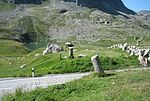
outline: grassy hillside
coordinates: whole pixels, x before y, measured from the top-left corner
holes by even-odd
[[[0,40],[0,56],[2,57],[3,56],[7,56],[11,57],[15,56],[13,57],[18,56],[23,56],[21,55],[26,54],[30,52],[30,50],[29,49],[24,47],[23,44],[20,43],[15,41],[9,40]]]
[[[7,11],[15,9],[16,5],[15,4],[11,4],[2,2],[0,2],[0,11]]]
[[[44,89],[40,88],[30,92],[22,92],[21,90],[17,90],[15,94],[10,94],[6,96],[3,97],[3,101],[13,101],[11,100],[20,101],[67,101],[149,101],[150,99],[150,94],[149,96],[150,90],[149,85],[150,87],[150,80],[149,82],[150,76],[150,71],[148,70],[144,71],[131,71],[127,72],[117,73],[111,76],[105,77],[96,77],[90,76],[83,78],[84,79],[74,81],[64,84],[53,86]]]
[[[27,54],[23,54],[26,52],[27,53],[28,51],[23,50],[25,49],[18,48],[20,44],[17,47],[14,43],[16,42],[10,41],[9,40],[9,45],[8,42],[8,41],[5,40],[1,41],[7,43],[7,44],[5,44],[5,49],[3,46],[2,50],[0,50],[1,55],[2,53],[0,64],[0,77],[27,77],[31,76],[31,69],[34,68],[35,68],[35,76],[39,76],[47,74],[60,73],[80,72],[84,72],[93,70],[92,67],[91,60],[90,62],[90,57],[96,54],[98,54],[100,56],[100,60],[102,64],[102,67],[106,70],[121,68],[135,68],[140,66],[136,57],[129,57],[126,53],[121,51],[121,50],[116,49],[98,48],[97,46],[93,46],[87,45],[89,46],[81,45],[77,45],[75,48],[75,59],[69,59],[65,57],[68,57],[68,52],[51,53],[43,56],[42,53],[44,49],[45,48],[41,48],[33,51]],[[87,56],[83,58],[78,58],[79,53],[80,54],[83,54]],[[11,46],[10,42],[16,46],[11,47],[10,44]]]
[[[110,70],[128,68],[135,68],[140,67],[138,59],[134,56],[130,56],[126,53],[121,50],[117,49],[110,49],[106,48],[117,43],[129,43],[131,46],[136,44],[135,36],[136,37],[142,40],[139,44],[139,47],[146,48],[150,48],[150,24],[142,16],[138,15],[126,15],[126,17],[119,15],[113,15],[109,13],[104,12],[97,9],[84,7],[79,6],[74,3],[64,2],[61,0],[47,0],[40,5],[28,4],[24,4],[18,5],[7,3],[0,2],[0,78],[13,77],[31,77],[32,68],[36,69],[35,70],[35,76],[40,76],[50,74],[65,73],[80,72],[84,72],[93,71],[92,65],[90,60],[91,56],[98,54],[100,58],[101,65],[104,70]],[[149,75],[150,71],[132,71],[128,72],[112,74],[112,76],[101,78],[92,75],[84,78],[80,80],[74,81],[66,84],[53,86],[46,89],[39,88],[34,91],[28,92],[23,92],[20,90],[16,91],[16,93],[11,95],[11,94],[3,97],[3,101],[73,101],[108,101],[126,101],[131,100],[142,101],[146,101],[150,100],[149,91],[149,81],[150,77]],[[68,57],[68,51],[53,53],[42,55],[42,53],[45,48],[46,44],[50,42],[53,43],[58,44],[64,47],[64,43],[68,41],[75,44],[74,54],[75,58],[70,60]],[[86,55],[86,57],[80,58],[77,56],[80,54]],[[22,42],[22,43],[17,42],[11,40],[16,40]],[[26,47],[27,45],[31,50]]]
[[[125,53],[119,50],[109,50],[105,47],[118,43],[128,43],[134,45],[136,44],[134,37],[143,38],[139,46],[145,48],[149,47],[150,28],[148,23],[143,20],[140,16],[136,15],[130,15],[128,19],[120,15],[119,16],[108,14],[96,9],[91,9],[79,6],[73,3],[60,2],[60,0],[57,2],[52,2],[56,0],[51,0],[47,1],[40,5],[35,5],[31,4],[27,5],[17,5],[12,9],[5,12],[0,12],[1,16],[0,17],[0,49],[1,47],[0,54],[1,58],[0,67],[0,77],[16,77],[20,76],[24,77],[31,76],[31,68],[35,67],[36,76],[53,73],[60,73],[86,71],[91,71],[91,66],[90,57],[93,55],[98,54],[102,62],[103,67],[105,70],[109,69],[124,68],[139,67],[138,61],[136,57],[130,57]],[[61,45],[67,41],[75,43],[77,51],[75,53],[76,58],[73,60],[66,59],[63,57],[68,56],[68,52],[63,52],[55,54],[42,55],[43,48],[38,49],[30,53],[22,44],[11,41],[8,42],[2,39],[13,39],[30,44],[27,45],[34,49],[35,46],[32,47],[32,42],[38,43],[36,45],[41,47],[45,46],[40,46],[40,42],[48,43],[49,41],[53,43],[61,43]],[[77,57],[79,54],[84,54],[88,56],[79,60]],[[60,53],[62,57],[60,60]],[[6,5],[11,5],[10,3]],[[8,7],[13,7],[12,5]],[[38,56],[34,55],[38,54]]]

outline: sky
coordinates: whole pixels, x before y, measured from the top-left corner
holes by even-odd
[[[128,6],[128,8],[133,10],[137,12],[143,10],[150,10],[150,0],[122,0],[124,3],[127,8]]]

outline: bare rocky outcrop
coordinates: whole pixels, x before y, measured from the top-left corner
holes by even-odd
[[[63,48],[55,44],[48,44],[46,49],[43,51],[43,55],[50,53],[56,53],[60,51],[63,51]]]
[[[128,14],[136,14],[135,12],[131,10],[126,7],[125,6],[121,0],[62,0],[68,2],[73,2],[77,4],[78,5],[90,8],[96,8],[102,11],[110,14],[121,15],[123,15],[119,12],[122,12]]]
[[[40,4],[43,3],[41,2],[46,0],[44,0],[0,0],[1,1],[10,3],[21,4]]]
[[[131,10],[126,7],[125,6],[121,0],[57,0],[60,1],[69,2],[73,2],[82,7],[95,8],[96,8],[102,11],[110,14],[121,15],[122,15],[120,12],[127,14],[136,14],[135,12]],[[0,0],[3,1],[10,3],[11,1],[11,3],[22,4],[40,4],[44,1],[48,1],[50,2],[53,0]]]
[[[145,20],[150,21],[150,11],[148,10],[143,10],[139,12],[138,11],[138,15],[143,16]]]

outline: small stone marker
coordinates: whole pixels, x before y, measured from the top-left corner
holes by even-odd
[[[103,69],[101,67],[100,60],[98,55],[95,55],[91,57],[91,61],[93,65],[95,72],[99,72],[104,73]]]
[[[73,59],[74,57],[73,51],[73,47],[69,47],[69,58]]]
[[[32,77],[35,77],[35,71],[33,67],[32,70]]]

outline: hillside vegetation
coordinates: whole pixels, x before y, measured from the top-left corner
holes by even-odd
[[[125,6],[121,0],[45,0],[0,0],[0,78],[17,77],[31,77],[33,67],[35,71],[35,77],[51,74],[55,74],[81,72],[89,72],[94,70],[91,61],[91,57],[96,54],[99,55],[101,66],[105,71],[110,70],[130,68],[142,68],[136,56],[130,56],[126,52],[115,48],[111,49],[107,47],[117,44],[122,44],[127,43],[136,47],[140,47],[142,49],[148,49],[150,46],[150,24],[149,15],[145,14],[150,12],[145,11],[137,13],[125,7]],[[13,94],[6,95],[1,99],[4,101],[131,101],[150,101],[150,80],[150,70],[142,71],[131,71],[119,73],[101,74],[93,74],[78,80],[70,82],[65,84],[53,86],[44,89],[40,88],[30,92],[21,90],[21,87]],[[56,53],[42,54],[48,43],[56,44],[64,48],[64,51],[58,52]],[[65,44],[67,41],[75,45],[74,50],[74,59],[69,58],[68,50]],[[83,55],[83,57],[79,57],[79,55]],[[139,45],[136,46],[137,41]]]
[[[93,55],[98,54],[102,62],[102,65],[105,70],[111,69],[124,68],[139,67],[138,61],[136,57],[130,57],[125,53],[119,50],[108,50],[106,47],[110,46],[117,43],[128,43],[134,45],[136,44],[136,40],[133,39],[136,37],[143,39],[139,45],[141,47],[147,48],[149,45],[150,27],[148,22],[139,15],[117,14],[111,14],[105,11],[105,7],[103,8],[93,7],[95,3],[91,3],[92,7],[87,7],[91,4],[87,4],[87,2],[78,2],[86,5],[81,6],[73,2],[69,2],[64,0],[45,0],[42,4],[38,5],[32,4],[24,4],[16,5],[18,4],[0,2],[0,8],[4,8],[0,12],[0,49],[1,47],[0,54],[0,77],[14,77],[19,76],[24,77],[31,76],[31,68],[35,68],[36,76],[40,76],[45,74],[58,73],[79,72],[83,72],[92,70],[91,67],[90,57]],[[63,46],[66,41],[70,42],[75,43],[77,51],[75,53],[75,59],[71,60],[63,57],[69,56],[67,52],[62,52],[54,54],[42,55],[43,47],[45,47],[47,43],[51,42]],[[119,4],[119,8],[121,5],[120,11],[124,12],[128,10],[123,4]],[[85,54],[86,57],[80,59],[76,57],[80,54]],[[111,7],[116,7],[109,2],[97,2],[111,5]],[[30,48],[36,50],[32,51],[24,47],[27,46]],[[21,44],[14,41],[19,41],[25,44]],[[61,53],[61,58],[59,57]],[[44,43],[44,45],[41,44]]]
[[[135,68],[140,66],[136,57],[130,57],[129,55],[122,51],[117,49],[110,49],[92,46],[90,45],[86,46],[81,44],[82,45],[77,45],[75,48],[75,59],[69,59],[68,56],[68,52],[50,53],[46,55],[42,55],[44,48],[40,48],[31,52],[30,51],[29,49],[25,48],[19,43],[13,41],[5,40],[1,40],[0,48],[1,46],[0,55],[1,53],[0,62],[0,77],[27,77],[31,76],[31,72],[32,68],[35,68],[35,76],[39,76],[47,74],[65,73],[80,72],[84,72],[91,71],[93,70],[91,62],[90,57],[96,54],[100,55],[100,60],[105,71],[106,70],[122,68]],[[83,54],[87,56],[82,58],[78,58],[79,54]]]
[[[24,46],[24,45],[18,42],[11,40],[0,40],[0,56],[6,56],[10,57],[13,56],[11,57],[15,56],[13,57],[18,56],[23,56],[21,55],[26,54],[30,52],[30,49],[29,49],[25,47]]]

